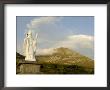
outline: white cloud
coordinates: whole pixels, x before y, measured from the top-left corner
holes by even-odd
[[[93,36],[85,35],[70,35],[72,36],[68,36],[66,39],[62,41],[55,45],[57,46],[54,47],[59,47],[64,46],[62,47],[74,48],[72,49],[76,48],[80,48],[78,47],[83,48],[91,48],[92,50],[93,46],[93,40],[94,42]]]
[[[67,38],[73,40],[71,39],[75,40],[74,39],[84,40],[88,40],[92,41],[93,40],[93,36],[85,35],[70,35],[72,36],[68,36]]]
[[[32,29],[40,26],[41,25],[53,23],[60,20],[60,18],[53,16],[55,17],[50,16],[52,17],[48,16],[47,16],[45,17],[35,18],[32,20],[31,21],[28,25],[27,23],[27,28],[30,29]]]
[[[54,51],[55,53],[54,48],[46,48],[44,49],[37,49],[36,54],[39,55],[50,55],[54,53]]]

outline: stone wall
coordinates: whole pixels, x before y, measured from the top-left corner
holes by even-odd
[[[19,74],[36,74],[41,73],[40,70],[40,66],[42,65],[35,63],[37,62],[34,62],[30,61],[32,62],[28,61],[21,61],[20,63],[19,61],[19,65],[18,68],[19,66],[18,73]]]

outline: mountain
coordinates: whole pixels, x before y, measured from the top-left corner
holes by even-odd
[[[54,49],[55,51],[56,52],[51,55],[39,56],[36,57],[36,58],[39,62],[40,63],[46,63],[57,64],[72,65],[76,65],[89,68],[94,68],[94,60],[91,59],[87,57],[80,54],[79,53],[67,48],[62,47]]]

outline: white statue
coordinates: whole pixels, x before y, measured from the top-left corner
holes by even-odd
[[[36,51],[36,46],[37,42],[36,42],[38,34],[36,34],[35,40],[32,35],[32,31],[30,30],[29,29],[28,33],[27,33],[25,38],[24,41],[23,47],[25,56],[25,60],[28,61],[36,61],[35,57]]]

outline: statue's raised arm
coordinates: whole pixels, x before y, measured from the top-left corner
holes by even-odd
[[[36,35],[35,39],[37,40],[38,36],[38,33],[36,33]]]
[[[37,45],[37,43],[38,33],[36,33],[35,38],[33,42],[34,53],[36,53]]]

